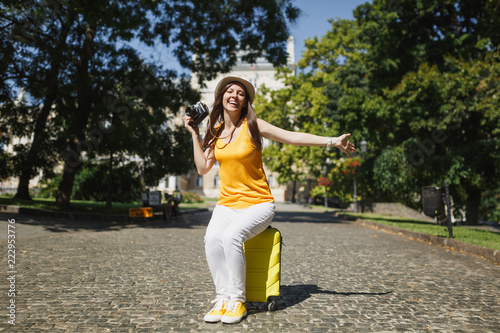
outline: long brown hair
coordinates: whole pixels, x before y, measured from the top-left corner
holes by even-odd
[[[209,123],[207,133],[206,133],[202,144],[203,148],[207,148],[215,143],[224,129],[224,117],[222,100],[224,94],[232,84],[239,82],[231,82],[227,84],[215,98],[212,110],[209,116]],[[253,142],[258,150],[262,150],[262,140],[257,121],[257,117],[254,110],[250,105],[248,91],[243,87],[245,89],[247,105],[243,107],[240,116],[240,120],[247,118],[247,123],[251,136]],[[220,122],[220,126],[216,125]]]

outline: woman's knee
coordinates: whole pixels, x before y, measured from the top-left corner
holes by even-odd
[[[235,230],[226,230],[221,236],[221,240],[224,247],[225,248],[232,247],[230,246],[235,246],[239,247],[243,245],[243,244],[246,239],[244,232]]]
[[[220,233],[213,233],[207,232],[204,237],[204,241],[205,245],[210,247],[220,245],[222,245],[222,241]]]

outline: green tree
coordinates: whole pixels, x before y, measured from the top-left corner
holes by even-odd
[[[464,58],[477,58],[483,54],[486,46],[490,49],[495,49],[500,43],[500,25],[498,4],[490,0],[480,0],[476,1],[460,0],[375,0],[371,3],[366,3],[357,7],[353,12],[358,30],[358,37],[362,44],[366,46],[364,61],[370,73],[370,87],[375,91],[379,92],[384,88],[393,88],[407,72],[416,70],[422,62],[437,66],[442,70],[446,64],[446,58],[451,55]]]
[[[303,80],[302,75],[294,77],[288,69],[282,69],[276,76],[283,80],[287,88],[273,91],[260,86],[261,94],[256,98],[255,107],[258,116],[275,125],[288,130],[305,132],[322,135],[334,135],[336,131],[333,122],[321,112],[327,101],[321,81],[312,82]],[[324,148],[316,147],[303,147],[287,145],[273,141],[263,152],[263,161],[270,170],[279,173],[278,181],[281,185],[292,181],[294,188],[291,199],[295,201],[295,187],[296,183],[311,177],[318,177],[322,172],[323,167],[327,162],[328,158],[334,156],[338,152],[326,152]]]
[[[12,135],[31,137],[31,142],[19,148],[17,171],[21,174],[17,197],[29,198],[27,187],[30,179],[41,169],[48,172],[62,159],[64,166],[56,201],[58,205],[68,205],[75,177],[80,169],[81,159],[94,154],[109,129],[102,125],[128,114],[129,109],[142,108],[144,116],[151,108],[158,119],[166,119],[157,112],[161,108],[176,112],[180,106],[192,100],[194,95],[186,84],[188,80],[167,69],[161,68],[149,71],[155,84],[125,80],[113,82],[123,70],[133,72],[143,67],[144,61],[138,61],[138,53],[126,44],[133,39],[148,46],[159,44],[171,47],[180,64],[199,77],[200,82],[213,78],[220,72],[227,72],[236,62],[236,54],[241,50],[245,51],[245,60],[252,61],[263,55],[275,65],[287,63],[285,48],[288,35],[288,22],[294,22],[300,11],[289,1],[256,1],[249,5],[245,2],[193,1],[147,1],[135,2],[115,0],[88,1],[84,0],[34,0],[22,2],[3,0],[0,19],[3,31],[1,43],[7,49],[0,68],[4,70],[2,84],[2,130]],[[13,103],[16,87],[22,87],[29,96],[20,107]],[[121,102],[111,106],[104,101],[110,96]],[[107,118],[97,128],[93,120]],[[182,135],[171,132],[168,136],[178,140]],[[117,148],[108,147],[111,158]],[[20,121],[27,125],[22,128],[15,123]],[[176,147],[175,152],[185,151]],[[162,105],[154,104],[161,99]],[[156,158],[155,165],[161,165]]]
[[[81,170],[76,177],[72,197],[78,200],[107,201],[107,185],[109,174],[107,164],[92,163],[84,163]],[[122,165],[116,168],[113,173],[117,180],[114,185],[117,189],[113,194],[113,202],[123,202],[128,203],[137,202],[141,194],[141,185],[137,175],[138,172],[137,165],[131,164],[126,165]]]
[[[2,74],[2,91],[0,105],[1,118],[0,127],[4,133],[10,136],[20,138],[32,138],[31,142],[17,145],[14,149],[16,153],[13,157],[14,173],[20,176],[16,197],[30,199],[28,188],[30,179],[41,171],[47,175],[51,174],[55,165],[56,157],[53,141],[50,137],[56,137],[58,133],[54,125],[54,120],[51,116],[52,107],[57,98],[58,86],[57,82],[61,75],[63,67],[68,66],[69,59],[63,59],[60,41],[67,37],[70,18],[65,21],[46,15],[59,7],[56,2],[51,3],[46,7],[39,7],[33,2],[2,1],[0,21],[2,26],[1,44],[7,48],[1,62]],[[55,30],[61,30],[58,37]]]
[[[298,76],[282,75],[278,77],[284,79],[285,89],[268,93],[264,101],[256,100],[256,109],[261,117],[284,128],[303,131],[326,136],[336,136],[346,132],[352,132],[355,142],[359,143],[366,130],[359,122],[373,122],[371,118],[365,119],[359,113],[371,108],[374,114],[379,110],[379,99],[374,99],[369,93],[367,71],[361,60],[363,47],[356,38],[356,27],[353,21],[347,20],[332,21],[332,30],[319,40],[315,38],[306,41],[306,51],[298,63]],[[271,170],[280,172],[280,182],[297,181],[308,177],[319,178],[323,172],[323,166],[327,167],[328,178],[336,180],[330,190],[340,197],[347,198],[347,186],[352,192],[352,181],[336,182],[339,178],[336,172],[338,168],[335,160],[343,156],[336,149],[328,152],[323,148],[313,147],[296,147],[278,144],[264,150],[264,160]]]
[[[191,91],[188,80],[184,77],[178,80],[183,89],[179,91],[177,86],[170,85],[168,75],[173,76],[173,73],[163,72],[151,65],[144,65],[139,58],[133,59],[129,58],[128,62],[123,63],[123,70],[116,70],[103,76],[101,82],[109,84],[112,88],[104,90],[104,94],[94,106],[103,110],[90,119],[88,128],[93,130],[89,131],[89,149],[85,152],[88,159],[108,159],[108,174],[106,192],[107,209],[111,209],[112,202],[118,179],[113,174],[115,168],[124,165],[134,164],[150,177],[157,181],[168,173],[181,173],[185,170],[190,168],[192,158],[188,154],[191,145],[183,128],[172,126],[173,112],[165,112],[164,106],[168,105],[174,109],[178,109],[185,100],[195,101],[199,95]],[[127,91],[129,87],[135,87],[136,95],[132,96]],[[134,60],[138,65],[130,67]]]
[[[421,184],[426,182],[419,179],[416,171],[407,160],[407,155],[403,145],[399,145],[394,147],[389,146],[382,150],[381,154],[376,158],[373,168],[373,176],[377,180],[376,185],[379,190],[377,194],[379,199],[386,199],[393,200],[398,197],[399,201],[410,207],[417,209],[419,208],[419,203],[416,198],[415,194],[420,192]]]
[[[401,146],[405,147],[405,161],[419,181],[417,185],[450,183],[454,185],[454,192],[457,203],[465,202],[467,223],[477,223],[482,193],[487,190],[495,190],[499,189],[500,153],[500,141],[498,137],[500,121],[500,88],[498,84],[500,77],[500,57],[498,52],[490,52],[481,58],[473,60],[450,60],[450,66],[455,70],[442,73],[436,66],[421,65],[418,71],[408,73],[397,87],[387,93],[391,106],[391,113],[400,118],[398,131],[400,135]]]
[[[307,49],[299,63],[299,78],[296,86],[290,85],[285,89],[299,89],[313,85],[327,97],[327,103],[320,99],[314,99],[310,108],[316,112],[302,118],[301,128],[314,128],[319,118],[330,122],[328,128],[352,132],[352,140],[358,145],[363,138],[369,142],[368,153],[362,167],[370,194],[417,205],[414,199],[419,197],[421,185],[452,183],[452,194],[457,204],[466,203],[468,223],[477,223],[481,193],[498,191],[499,168],[498,143],[495,134],[498,128],[498,59],[497,50],[500,43],[499,7],[489,0],[477,1],[426,0],[410,1],[375,0],[355,8],[353,20],[332,20],[332,29],[320,39],[314,38],[306,42]]]

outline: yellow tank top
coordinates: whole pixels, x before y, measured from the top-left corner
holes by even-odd
[[[220,165],[220,180],[218,205],[223,205],[235,209],[244,209],[256,204],[267,202],[274,202],[274,198],[271,193],[267,179],[263,168],[261,151],[257,149],[248,132],[248,127],[246,118],[242,124],[237,139],[230,143],[225,143],[218,138],[215,144],[215,157]]]

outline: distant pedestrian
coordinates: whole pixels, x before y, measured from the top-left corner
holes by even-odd
[[[209,127],[201,144],[198,126],[194,128],[188,124],[193,119],[188,116],[184,117],[185,126],[191,134],[193,139],[194,158],[198,173],[203,176],[212,168],[216,161],[220,163],[220,173],[219,200],[214,210],[205,235],[205,248],[208,265],[215,285],[216,292],[215,305],[203,318],[207,322],[239,323],[247,314],[246,308],[245,285],[246,266],[243,243],[266,229],[270,224],[275,212],[274,198],[271,193],[264,170],[262,160],[262,137],[283,143],[300,146],[317,146],[336,147],[348,154],[355,151],[354,145],[346,139],[351,135],[346,133],[338,137],[326,137],[300,132],[287,131],[258,118],[251,105],[255,95],[255,89],[251,83],[239,77],[226,77],[219,82],[215,90],[215,99],[212,111],[209,116]]]

